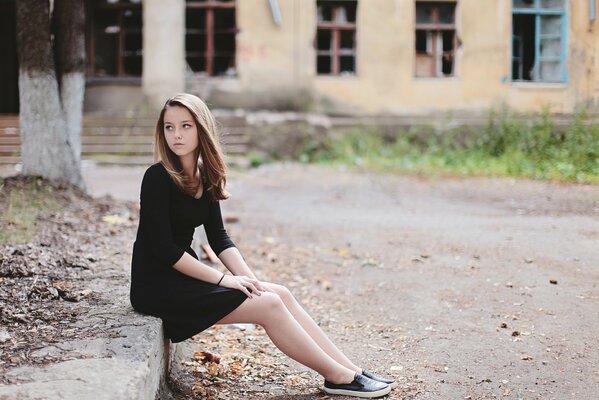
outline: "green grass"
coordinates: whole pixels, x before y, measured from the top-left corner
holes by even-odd
[[[42,212],[59,210],[59,205],[52,193],[51,189],[45,188],[41,179],[36,179],[25,182],[18,186],[7,189],[4,182],[0,182],[0,226],[0,245],[25,243],[33,240],[36,234],[36,221]]]
[[[479,175],[523,177],[546,180],[573,181],[585,183],[599,183],[599,125],[590,123],[588,115],[584,112],[577,113],[568,127],[556,129],[549,113],[545,111],[539,115],[520,115],[516,118],[513,113],[490,113],[486,126],[479,128],[457,128],[440,133],[432,127],[422,127],[408,131],[400,131],[393,137],[386,136],[376,129],[355,127],[340,138],[329,139],[322,144],[308,143],[298,158],[304,162],[356,165],[373,170],[395,172],[413,172],[427,174],[455,174],[465,176]]]

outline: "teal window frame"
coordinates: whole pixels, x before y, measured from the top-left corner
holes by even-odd
[[[511,80],[515,82],[527,82],[550,83],[554,82],[567,83],[568,81],[566,64],[567,42],[568,23],[567,14],[567,0],[565,0],[561,9],[550,9],[541,7],[541,0],[534,0],[534,7],[524,8],[513,7],[514,1],[512,0],[512,15],[519,15],[526,14],[535,16],[535,61],[533,69],[533,76],[540,76],[540,70],[541,62],[546,61],[560,61],[561,80],[557,81],[536,79],[532,80],[513,80],[513,76],[510,71]],[[541,16],[557,16],[561,17],[561,22],[560,47],[561,49],[559,57],[541,57],[540,51],[541,39],[546,39],[555,38],[556,35],[541,35]],[[513,40],[511,45],[512,61],[514,57]],[[513,26],[512,28],[512,36],[513,34]]]

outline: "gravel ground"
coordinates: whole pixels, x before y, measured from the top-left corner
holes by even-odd
[[[595,399],[599,389],[598,314],[599,308],[599,186],[595,186],[492,178],[429,178],[401,176],[295,164],[274,164],[234,175],[229,188],[234,197],[222,205],[226,212],[238,214],[240,222],[227,227],[251,266],[265,279],[286,284],[341,348],[357,364],[398,378],[401,384],[389,397],[407,399],[566,399]],[[318,389],[322,382],[318,375],[285,358],[264,341],[267,356],[267,381],[248,379],[232,374],[225,389],[231,398],[260,397],[282,399],[325,398]],[[205,333],[186,343],[188,353],[216,349],[209,344],[215,334],[227,336],[219,330]],[[255,345],[256,339],[244,341],[228,335],[240,345],[234,350],[225,345],[224,354],[240,352]],[[300,378],[284,384],[280,374]],[[253,370],[261,370],[257,361]]]
[[[398,378],[400,384],[389,397],[395,399],[595,399],[599,389],[598,319],[599,303],[599,186],[551,183],[509,179],[400,176],[296,164],[273,164],[245,172],[232,172],[229,188],[234,197],[223,203],[224,215],[239,217],[239,222],[227,225],[230,234],[259,278],[287,285],[307,310],[348,356],[363,367]],[[319,390],[322,378],[279,353],[259,326],[213,327],[178,347],[172,382],[180,398],[227,398],[312,399],[327,398]],[[90,168],[84,171],[91,194],[110,194],[118,198],[136,200],[143,168]],[[118,241],[133,240],[134,228],[121,228]],[[117,256],[123,261],[131,256],[124,251]]]

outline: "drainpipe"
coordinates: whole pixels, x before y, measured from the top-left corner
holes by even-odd
[[[269,4],[273,20],[276,26],[280,26],[281,24],[281,17],[280,10],[278,2],[278,0],[269,0]]]
[[[594,22],[596,18],[596,0],[589,0],[589,20],[592,22]]]

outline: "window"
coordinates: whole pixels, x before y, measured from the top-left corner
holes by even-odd
[[[558,82],[566,80],[565,59],[565,37],[566,27],[565,8],[563,0],[513,0],[512,57],[512,80],[519,81]]]
[[[237,34],[235,0],[213,0],[193,1],[187,0],[186,7],[186,60],[189,67],[193,72],[200,72],[210,76],[231,76],[236,74],[235,67],[236,33]]]
[[[440,77],[453,76],[455,69],[455,50],[457,47],[457,38],[455,26],[455,12],[456,4],[452,2],[437,3],[433,2],[423,2],[421,1],[416,3],[416,31],[415,38],[416,60],[415,75],[418,77]]]
[[[317,3],[317,26],[316,41],[317,67],[317,74],[324,75],[342,75],[355,73],[356,37],[356,20],[357,0],[349,1],[319,0]]]
[[[109,76],[114,77],[133,76],[138,77],[142,74],[142,17],[141,0],[97,0],[88,2],[87,13],[87,18],[90,22],[87,30],[88,38],[88,74],[97,77]]]

